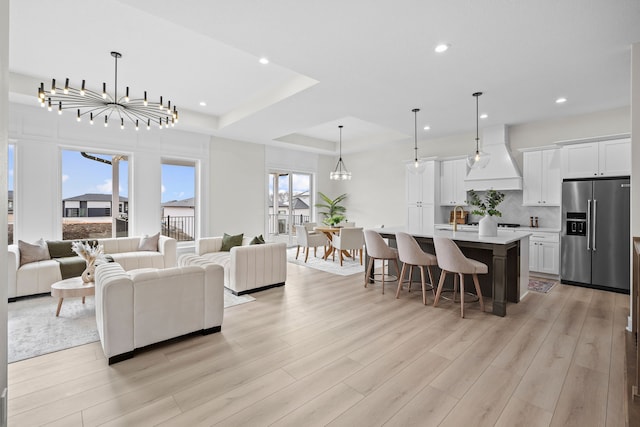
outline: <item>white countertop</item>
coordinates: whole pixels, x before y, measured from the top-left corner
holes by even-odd
[[[416,237],[425,237],[430,238],[434,236],[450,238],[450,239],[459,241],[476,242],[494,244],[508,244],[529,237],[532,233],[528,231],[515,231],[498,229],[498,237],[482,237],[478,235],[477,226],[475,230],[468,229],[464,230],[459,229],[458,231],[436,229],[433,234],[416,233],[409,231],[404,227],[391,227],[389,228],[375,229],[381,233],[385,233],[406,232]]]
[[[499,230],[514,232],[518,231],[519,232],[525,231],[530,232],[545,232],[558,233],[562,230],[559,228],[550,228],[538,227],[536,228],[525,226],[524,226],[510,228],[508,227],[500,227]],[[477,225],[459,224],[457,228],[464,231],[466,230],[477,231],[479,227]],[[451,230],[453,225],[447,224],[441,223],[443,224],[435,224],[435,229]]]

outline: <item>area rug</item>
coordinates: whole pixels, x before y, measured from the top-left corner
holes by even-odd
[[[530,279],[529,281],[528,288],[529,290],[542,293],[548,293],[558,282],[557,280],[535,279]]]
[[[313,248],[310,253],[306,264],[304,261],[304,254],[300,249],[300,254],[297,260],[295,259],[296,253],[296,247],[287,249],[288,262],[295,264],[320,270],[333,274],[345,276],[364,272],[364,266],[360,265],[359,257],[354,258],[356,259],[347,258],[343,260],[343,264],[341,267],[337,255],[335,261],[332,261],[331,256],[326,260],[322,259],[323,254],[323,250],[319,248],[317,257],[313,256]]]
[[[8,304],[8,362],[10,363],[77,346],[99,341],[95,317],[95,305],[93,297],[87,297],[84,306],[79,298],[64,299],[59,318],[55,316],[57,304],[57,299],[50,296],[45,296],[25,299]],[[226,308],[256,300],[250,295],[235,296],[225,288],[224,297],[224,304]]]

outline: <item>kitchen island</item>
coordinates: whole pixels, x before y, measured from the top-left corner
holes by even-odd
[[[399,231],[411,234],[425,251],[435,254],[433,243],[433,236],[444,237],[454,240],[466,256],[484,263],[488,265],[488,274],[478,276],[483,296],[491,297],[493,301],[493,314],[505,317],[507,302],[517,303],[527,293],[529,278],[529,237],[531,233],[507,230],[498,230],[498,237],[480,237],[477,231],[434,230],[431,234],[407,231],[404,227],[374,229],[384,238],[389,239],[390,247],[396,247],[395,233]],[[447,281],[453,282],[453,276],[449,275]],[[390,268],[394,275],[393,266],[390,262]],[[435,277],[440,277],[438,271]]]

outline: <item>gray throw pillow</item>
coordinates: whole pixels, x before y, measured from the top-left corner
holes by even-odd
[[[225,233],[224,232],[222,243],[221,251],[230,251],[231,248],[235,246],[240,246],[242,245],[243,237],[243,233],[238,235],[229,235]]]
[[[265,244],[265,241],[262,235],[258,235],[260,236],[256,236],[250,241],[250,245],[263,244]]]
[[[20,266],[25,264],[39,261],[43,260],[47,260],[51,259],[47,245],[45,241],[42,238],[33,244],[28,243],[21,240],[18,241],[18,245],[20,253]]]
[[[138,251],[153,251],[158,252],[158,244],[160,233],[159,232],[152,236],[144,235],[146,236],[141,237],[140,242],[138,246]]]

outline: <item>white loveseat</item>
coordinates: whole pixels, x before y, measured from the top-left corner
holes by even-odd
[[[286,243],[270,243],[250,245],[250,239],[245,237],[241,246],[232,247],[230,251],[221,251],[223,237],[209,237],[196,239],[196,254],[212,262],[224,267],[224,286],[236,295],[244,294],[284,285],[286,280],[287,269]]]
[[[52,283],[62,280],[62,276],[59,262],[54,259],[41,260],[20,265],[20,250],[18,245],[8,245],[8,295],[9,301],[15,300],[16,297],[46,293],[50,292]],[[164,268],[176,266],[176,240],[165,236],[158,236],[158,251],[142,251],[138,249],[141,237],[128,237],[97,239],[98,243],[104,246],[104,253],[110,256],[126,270],[130,270],[142,268]]]
[[[181,266],[164,269],[145,269],[126,271],[117,263],[102,264],[96,268],[95,293],[96,319],[98,331],[104,353],[110,364],[133,357],[136,350],[171,339],[193,334],[210,334],[221,330],[224,310],[223,270],[221,266],[198,259],[193,255],[185,255],[178,260]]]

